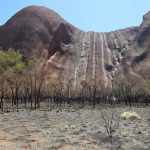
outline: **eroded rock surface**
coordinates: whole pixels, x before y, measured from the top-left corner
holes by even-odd
[[[109,85],[114,78],[116,71],[123,76],[133,75],[139,78],[143,78],[143,75],[141,73],[141,69],[147,70],[150,59],[149,54],[149,48],[150,44],[149,40],[150,32],[150,13],[148,13],[144,16],[143,21],[140,27],[132,27],[106,33],[89,32],[85,32],[80,30],[68,23],[57,14],[51,10],[47,8],[38,6],[30,6],[20,11],[15,15],[4,25],[0,27],[0,46],[5,49],[7,49],[10,47],[17,49],[21,51],[23,55],[25,60],[36,58],[40,64],[44,67],[47,73],[47,77],[55,77],[60,79],[66,84],[70,79],[73,83],[73,87],[75,90],[79,86],[81,81],[85,80],[90,81],[96,79],[97,83],[102,82],[105,86]]]

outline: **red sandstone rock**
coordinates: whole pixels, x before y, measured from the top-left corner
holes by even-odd
[[[73,83],[74,90],[79,86],[81,81],[85,80],[89,81],[96,80],[97,82],[101,82],[106,85],[110,85],[111,81],[116,77],[115,73],[119,72],[118,74],[127,77],[125,76],[131,75],[135,76],[139,79],[143,77],[140,70],[145,69],[145,70],[149,67],[150,59],[150,55],[149,51],[150,45],[149,39],[150,35],[150,13],[147,13],[144,17],[143,22],[140,27],[132,27],[120,30],[105,33],[89,32],[85,32],[80,30],[68,23],[57,14],[48,8],[36,6],[30,6],[20,11],[16,14],[4,25],[0,27],[0,45],[3,49],[7,49],[11,47],[20,51],[23,55],[25,60],[28,60],[32,58],[36,58],[40,64],[44,67],[49,77],[52,76],[58,78],[66,84],[70,79]]]

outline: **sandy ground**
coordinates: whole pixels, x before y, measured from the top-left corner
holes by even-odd
[[[132,108],[120,106],[121,107],[115,108],[117,112],[117,116],[120,116],[121,113],[125,111],[135,111],[141,116],[141,120],[124,120],[120,118],[115,122],[118,122],[118,127],[114,131],[112,139],[108,138],[104,125],[103,119],[101,118],[101,114],[99,109],[73,109],[58,109],[48,110],[44,109],[34,110],[20,109],[16,111],[4,113],[0,113],[0,150],[150,150],[150,107],[134,107]]]

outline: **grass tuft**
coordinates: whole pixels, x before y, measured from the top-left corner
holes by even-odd
[[[121,118],[124,119],[135,119],[140,120],[142,118],[135,112],[124,112],[121,114]]]

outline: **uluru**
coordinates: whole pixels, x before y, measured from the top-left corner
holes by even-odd
[[[96,82],[103,82],[107,86],[111,83],[115,75],[118,71],[124,76],[128,74],[135,76],[141,80],[142,76],[139,72],[140,69],[148,69],[149,65],[149,54],[148,49],[149,45],[148,38],[149,40],[150,18],[150,13],[147,13],[144,17],[142,24],[139,26],[131,27],[110,32],[85,32],[75,27],[67,22],[61,17],[56,13],[48,8],[40,6],[30,6],[25,8],[17,13],[9,20],[4,25],[0,27],[0,46],[4,49],[13,48],[18,50],[22,53],[25,60],[29,60],[31,58],[36,58],[39,64],[43,65],[43,66],[47,72],[47,76],[52,76],[56,78],[60,78],[65,83],[72,79],[74,85],[74,89],[79,86],[81,81],[86,80],[84,81],[96,80]]]

